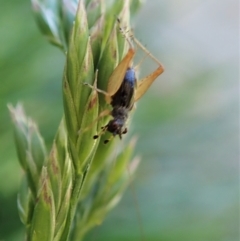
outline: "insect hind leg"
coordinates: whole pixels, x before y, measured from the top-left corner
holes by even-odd
[[[124,30],[122,26],[121,25],[121,21],[118,17],[117,20],[119,26],[119,30],[128,43],[129,45],[130,49],[134,49],[134,45],[133,45],[131,37],[130,39],[129,36],[127,36],[127,34],[125,33],[129,31]]]
[[[132,35],[131,37],[132,39],[138,47],[142,49],[146,54],[146,56],[149,56],[153,61],[157,63],[158,67],[157,69],[150,74],[139,81],[138,82],[135,96],[134,100],[135,102],[139,100],[146,92],[148,89],[158,76],[164,72],[164,68],[160,61],[145,47]],[[139,67],[138,65],[137,68]]]
[[[138,39],[134,37],[134,35],[131,31],[127,31],[122,28],[124,27],[121,27],[121,22],[119,18],[117,18],[117,20],[119,24],[119,29],[120,31],[127,41],[128,42],[131,49],[135,49],[133,42],[135,43],[137,47],[141,48],[146,54],[146,57],[143,58],[145,59],[148,56],[156,62],[159,66],[159,68],[161,67],[163,73],[164,69],[164,68],[160,61],[145,47],[143,45]],[[127,35],[128,32],[130,32],[130,36]],[[141,61],[142,62],[137,65],[139,65],[143,62]]]
[[[148,56],[156,62],[162,69],[164,72],[164,68],[160,61],[145,47],[143,45],[139,40],[135,38],[133,34],[132,33],[131,38],[139,48],[141,48],[146,54]]]

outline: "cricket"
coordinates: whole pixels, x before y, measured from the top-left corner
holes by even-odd
[[[127,54],[125,56],[114,70],[109,79],[106,91],[98,89],[98,88],[87,83],[83,83],[86,85],[100,93],[105,94],[105,100],[107,104],[111,105],[112,110],[105,110],[100,113],[96,121],[104,116],[111,115],[112,119],[105,126],[101,127],[101,131],[92,137],[96,139],[107,131],[113,135],[108,139],[103,142],[106,144],[113,138],[117,135],[122,139],[122,135],[126,134],[128,130],[126,125],[128,120],[129,112],[133,109],[134,105],[146,92],[159,75],[163,73],[164,69],[163,65],[132,35],[128,37],[124,30],[123,30],[120,25],[119,29],[125,39],[128,43],[129,47]],[[145,77],[138,81],[137,82],[136,75],[136,70],[133,66],[133,59],[136,53],[135,48],[133,42],[138,47],[142,49],[146,54],[148,56],[156,62],[158,66],[157,69]],[[120,23],[119,19],[116,20]]]

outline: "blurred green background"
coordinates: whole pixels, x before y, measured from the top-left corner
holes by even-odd
[[[154,84],[138,105],[131,127],[132,133],[137,134],[139,138],[135,153],[142,155],[142,161],[133,185],[135,194],[129,189],[121,202],[108,217],[104,223],[88,235],[88,240],[141,240],[140,225],[147,241],[171,240],[198,241],[239,241],[239,101],[238,97],[239,63],[239,4],[237,0],[210,1],[190,0],[147,1],[135,19],[135,34],[164,64],[166,71]],[[29,0],[0,1],[0,78],[1,82],[0,95],[0,151],[1,157],[0,180],[0,241],[23,240],[24,230],[19,220],[16,205],[17,193],[22,173],[16,157],[9,114],[6,105],[10,103],[16,104],[19,100],[23,103],[28,115],[36,120],[49,148],[56,132],[62,113],[61,82],[64,63],[64,56],[58,49],[48,44],[39,31],[34,21]],[[142,75],[154,69],[152,61],[147,59],[142,66]],[[142,225],[139,224],[138,211],[140,212]],[[133,198],[137,198],[138,208]]]

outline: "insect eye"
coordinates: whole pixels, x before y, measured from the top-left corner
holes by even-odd
[[[118,126],[117,122],[113,122],[113,125],[116,129]]]

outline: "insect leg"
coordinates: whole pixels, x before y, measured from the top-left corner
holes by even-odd
[[[158,76],[163,73],[164,70],[162,66],[159,66],[155,71],[138,82],[136,92],[134,99],[135,102],[139,100],[146,92],[151,85]]]
[[[105,95],[106,96],[110,96],[109,93],[106,92],[106,91],[99,89],[94,85],[90,85],[89,83],[83,83],[83,85],[85,85],[94,90],[98,92],[99,93],[101,93]]]
[[[146,57],[148,56],[152,59],[157,63],[159,67],[152,73],[138,82],[136,91],[135,98],[134,97],[135,102],[141,98],[145,93],[157,77],[164,71],[164,67],[163,66],[157,58],[151,54],[151,52],[147,50],[147,48],[142,45],[141,42],[136,39],[132,33],[131,33],[130,37],[132,41],[136,44],[136,46],[140,48],[146,53]],[[123,29],[120,26],[120,30],[121,32],[129,43],[130,47],[134,48],[133,47],[132,43],[129,39],[129,36],[127,36]],[[144,59],[138,64],[137,69],[141,63],[142,63]],[[118,18],[118,22],[120,23],[120,21]]]
[[[119,30],[123,36],[127,41],[128,42],[131,49],[134,49],[133,43],[132,43],[131,39],[127,36],[126,32],[123,28],[122,26],[121,28],[121,21],[118,17],[117,19],[119,27]],[[127,32],[129,32],[128,30]]]
[[[132,33],[131,37],[138,47],[142,49],[147,55],[148,56],[154,60],[158,65],[162,67],[163,71],[164,69],[160,61],[154,56],[152,54],[147,48],[143,46],[141,42],[133,36],[133,35]]]
[[[149,75],[143,78],[142,80],[138,81],[137,86],[136,92],[134,100],[137,101],[143,96],[151,85],[159,75],[163,73],[164,69],[163,65],[162,65],[158,59],[154,56],[132,35],[132,38],[133,40],[139,48],[140,48],[151,58],[158,64],[158,68],[153,72]]]

